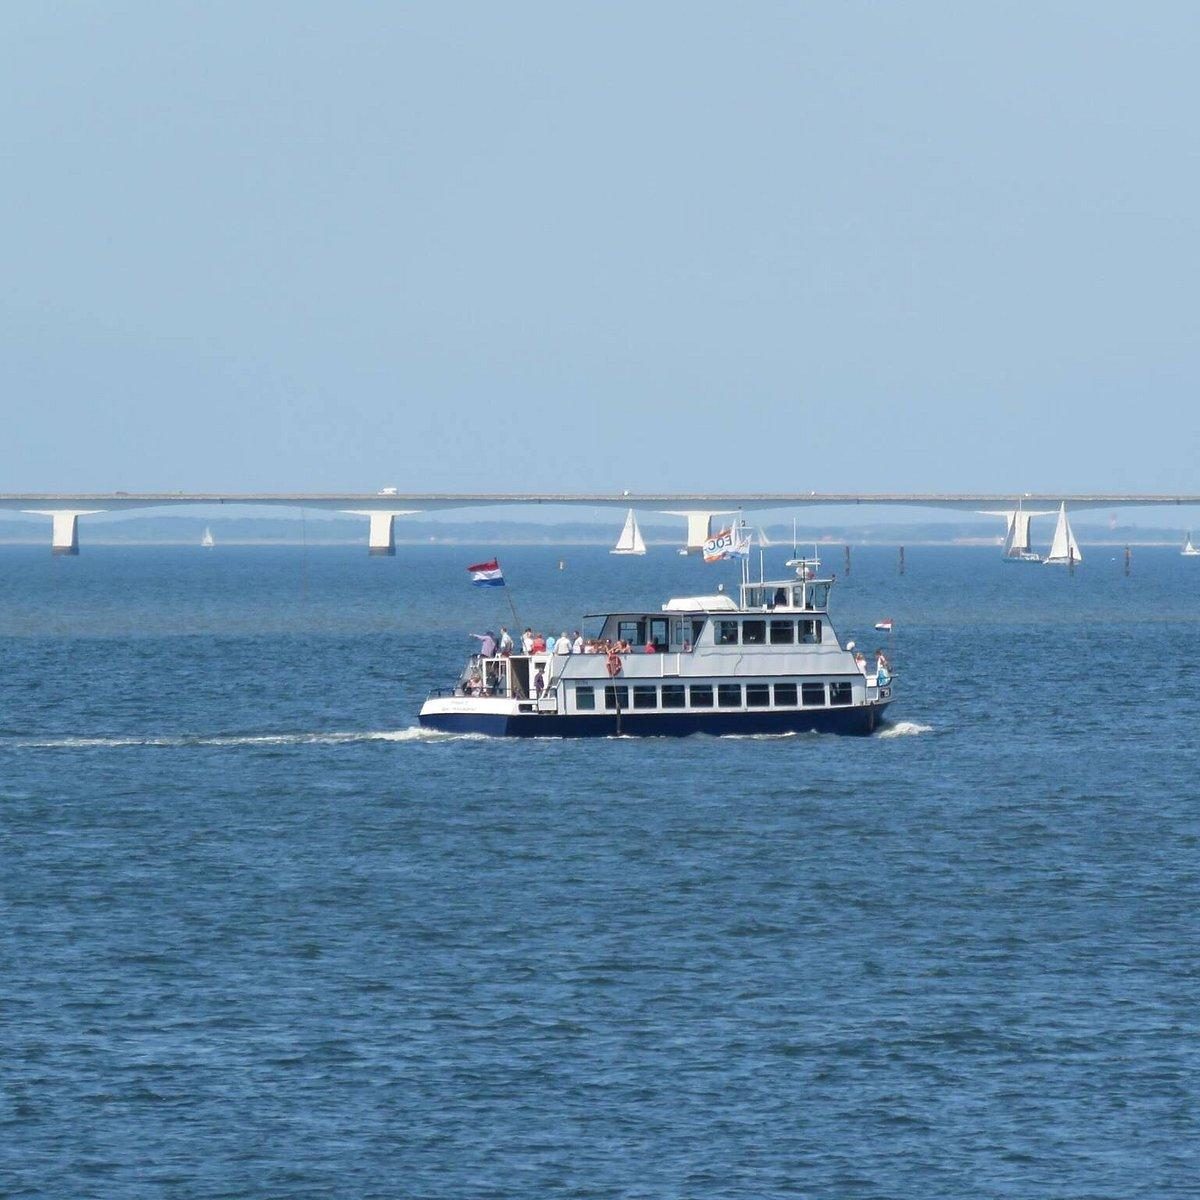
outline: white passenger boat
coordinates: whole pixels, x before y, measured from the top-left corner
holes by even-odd
[[[780,580],[747,580],[744,566],[740,602],[725,594],[670,599],[658,612],[631,611],[605,614],[593,645],[629,645],[626,652],[471,656],[454,687],[432,692],[420,711],[420,724],[431,729],[508,736],[679,736],[691,734],[775,734],[806,731],[870,734],[892,698],[892,679],[884,663],[867,662],[840,643],[827,611],[832,579],[816,577],[817,559],[789,561],[796,575]]]

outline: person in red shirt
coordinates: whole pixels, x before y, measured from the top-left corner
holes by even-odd
[[[544,653],[546,649],[546,642],[543,634],[539,632],[534,635],[532,650],[533,653]]]

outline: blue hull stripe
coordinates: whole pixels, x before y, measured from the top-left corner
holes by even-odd
[[[607,712],[591,715],[525,714],[515,715],[455,713],[420,715],[422,727],[449,732],[516,737],[610,737],[615,735],[677,737],[699,734],[717,735],[778,734],[797,732],[821,732],[863,736],[873,732],[887,703],[856,707],[754,712],[624,712],[618,729],[616,714]]]

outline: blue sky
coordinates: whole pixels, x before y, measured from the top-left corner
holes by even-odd
[[[5,186],[0,192],[0,391],[4,429],[1,489],[436,489],[1197,490],[1197,338],[1200,8],[1179,4],[564,4],[39,3],[0,8]]]

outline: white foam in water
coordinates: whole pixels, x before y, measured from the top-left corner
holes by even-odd
[[[933,732],[933,727],[915,722],[907,721],[901,721],[878,731],[875,736],[882,738],[892,738],[912,736]]]
[[[399,730],[347,732],[204,736],[200,735],[184,735],[149,737],[73,737],[0,741],[0,746],[27,749],[68,749],[146,747],[165,747],[182,748],[198,746],[279,746],[317,744],[348,744],[368,741],[417,742],[483,739],[482,734],[457,734],[414,726]]]

